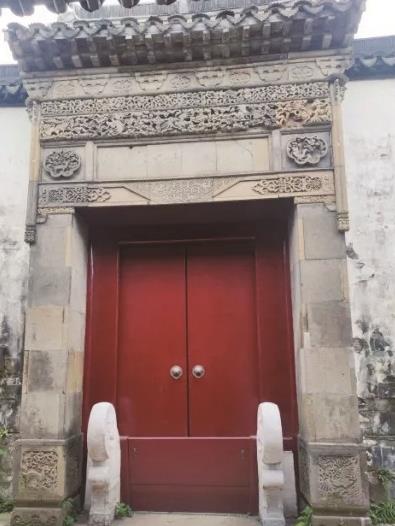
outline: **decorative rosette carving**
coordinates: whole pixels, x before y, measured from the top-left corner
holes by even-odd
[[[61,150],[50,153],[44,162],[44,168],[50,177],[55,179],[62,178],[71,178],[80,169],[81,163],[80,156],[76,152],[68,150]]]
[[[287,156],[300,166],[309,165],[318,165],[322,158],[326,156],[328,152],[328,146],[325,140],[316,136],[308,137],[297,137],[289,142],[287,146]]]

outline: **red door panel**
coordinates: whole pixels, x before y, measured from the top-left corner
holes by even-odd
[[[122,248],[120,257],[119,320],[117,410],[120,434],[130,436],[180,436],[187,435],[187,374],[175,381],[170,375],[170,367],[177,364],[186,372],[185,263],[185,252],[182,247],[172,246],[147,246],[149,247]]]
[[[280,404],[287,443],[294,444],[297,425],[289,298],[288,270],[283,233],[271,233],[254,226],[217,224],[210,233],[209,227],[173,228],[158,231],[156,238],[154,229],[115,231],[113,236],[95,238],[91,255],[85,384],[85,424],[92,404],[104,400],[115,403],[122,442],[122,498],[136,510],[253,513],[257,511],[256,449],[255,441],[257,405],[261,401],[269,400]],[[180,365],[185,373],[178,381],[171,378],[170,367]],[[197,380],[192,376],[192,367],[199,364],[205,366],[205,375]],[[239,240],[226,239],[234,234]]]
[[[256,417],[259,400],[257,362],[258,358],[257,345],[255,283],[255,260],[254,247],[249,243],[240,243],[212,244],[187,247],[187,292],[188,332],[190,431],[191,436],[247,436],[256,434]],[[204,376],[198,379],[193,376],[192,371],[196,364],[202,365],[205,370]]]
[[[129,440],[129,455],[130,471],[133,475],[131,489],[131,504],[134,509],[172,511],[238,512],[249,513],[255,510],[254,494],[255,490],[255,480],[250,480],[256,462],[255,441],[251,439],[227,438],[170,438],[161,440],[159,446],[156,439],[137,438]]]

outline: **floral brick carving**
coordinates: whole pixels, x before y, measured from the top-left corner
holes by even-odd
[[[60,178],[71,178],[80,169],[81,163],[80,156],[76,152],[69,150],[61,150],[57,151],[54,151],[47,156],[44,162],[44,168],[51,178],[57,179]]]
[[[311,165],[318,165],[322,158],[326,156],[328,152],[328,146],[325,140],[316,136],[305,136],[303,137],[297,137],[289,142],[287,146],[287,154],[298,166]]]
[[[35,450],[28,450],[23,452],[21,463],[21,476],[20,483],[25,489],[32,490],[43,490],[41,489],[52,491],[56,488],[58,477],[58,453],[54,450],[44,450],[39,449]]]
[[[281,176],[279,177],[270,177],[263,179],[256,184],[253,188],[254,191],[262,195],[271,194],[283,194],[306,193],[322,190],[323,183],[320,177],[306,176]]]
[[[335,500],[359,503],[363,499],[361,485],[360,481],[361,477],[360,473],[359,458],[356,456],[341,456],[323,455],[318,457],[318,489],[320,497],[326,500]]]

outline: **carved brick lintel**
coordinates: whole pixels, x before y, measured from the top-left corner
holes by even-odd
[[[330,170],[313,172],[302,172],[286,174],[248,177],[201,177],[193,179],[172,179],[156,181],[137,181],[106,185],[94,184],[54,185],[44,184],[40,185],[39,194],[39,204],[40,216],[44,217],[49,212],[68,210],[72,207],[85,206],[96,206],[114,204],[118,205],[143,204],[161,204],[199,202],[207,202],[219,200],[268,199],[297,196],[322,196],[326,198],[334,193],[333,175]]]

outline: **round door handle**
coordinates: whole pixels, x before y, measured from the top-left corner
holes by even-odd
[[[195,378],[200,379],[205,375],[205,368],[201,365],[195,365],[192,370],[192,373]]]
[[[183,374],[183,370],[180,366],[176,365],[175,365],[170,368],[170,375],[173,379],[177,380],[181,378]]]

